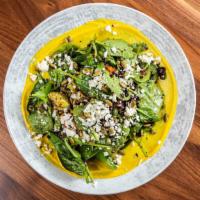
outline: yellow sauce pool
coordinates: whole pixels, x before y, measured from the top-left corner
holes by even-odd
[[[173,72],[170,66],[165,58],[152,42],[143,34],[135,28],[131,26],[118,21],[106,19],[100,19],[93,21],[89,22],[81,26],[63,34],[57,37],[50,41],[41,48],[35,55],[30,64],[29,72],[34,74],[36,64],[46,57],[48,55],[50,55],[63,43],[69,35],[72,39],[73,44],[77,45],[81,47],[85,47],[91,40],[95,39],[99,40],[110,39],[123,39],[129,43],[138,42],[145,42],[148,46],[150,51],[156,56],[160,56],[162,65],[166,66],[167,79],[163,81],[158,81],[160,86],[164,92],[165,96],[165,107],[168,118],[166,124],[162,121],[155,124],[154,128],[155,134],[147,134],[143,137],[141,142],[145,149],[148,153],[148,157],[146,158],[137,144],[133,142],[126,147],[124,151],[124,155],[122,158],[122,163],[116,170],[112,170],[100,163],[89,163],[90,170],[94,178],[109,178],[119,176],[126,173],[136,167],[144,161],[156,153],[162,145],[168,133],[172,123],[176,109],[177,99],[177,88],[176,83]],[[22,96],[22,110],[23,116],[26,126],[30,129],[27,119],[28,113],[26,108],[28,99],[34,85],[28,75]],[[75,174],[64,169],[58,159],[56,152],[54,152],[45,158],[49,159],[48,160],[58,167],[64,170],[68,173],[76,176]],[[105,31],[105,27],[108,25],[112,26],[113,31],[117,32],[117,35],[113,35],[112,33]],[[44,138],[43,140],[48,143],[48,139]],[[138,156],[135,156],[137,152]]]

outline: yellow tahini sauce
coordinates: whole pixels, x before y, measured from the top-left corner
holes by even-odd
[[[29,73],[34,73],[36,64],[46,57],[47,55],[51,55],[61,44],[65,42],[67,37],[70,36],[72,39],[73,44],[77,45],[81,47],[85,47],[90,41],[95,39],[99,40],[110,39],[123,39],[129,43],[138,42],[145,42],[148,46],[150,51],[156,56],[160,56],[161,58],[162,64],[166,67],[167,79],[159,82],[160,86],[164,92],[165,96],[165,107],[168,118],[166,124],[162,121],[157,123],[154,127],[155,134],[146,134],[142,139],[142,144],[148,153],[147,159],[143,154],[141,150],[136,143],[132,142],[125,148],[123,157],[121,165],[115,170],[110,169],[105,166],[99,162],[97,163],[89,163],[90,170],[94,178],[109,178],[119,176],[124,174],[141,164],[144,161],[155,154],[160,148],[162,146],[172,124],[173,119],[175,114],[177,101],[177,90],[176,81],[172,70],[169,64],[165,58],[157,48],[147,37],[134,27],[118,21],[107,19],[96,19],[98,20],[91,21],[85,24],[71,30],[53,39],[43,46],[35,55],[30,64],[29,69]],[[27,78],[22,96],[22,111],[26,126],[29,128],[29,125],[27,119],[28,113],[26,108],[28,99],[34,84],[30,79],[28,75]],[[63,168],[57,157],[56,151],[51,154],[46,156],[48,160],[58,167],[64,170],[68,173],[72,175],[77,176]],[[106,29],[107,25],[112,27],[112,32],[110,32]],[[48,138],[43,139],[48,143]]]

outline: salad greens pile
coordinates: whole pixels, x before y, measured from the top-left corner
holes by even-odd
[[[64,168],[85,178],[87,182],[93,182],[87,163],[88,159],[92,162],[99,160],[112,169],[116,169],[120,165],[120,161],[117,157],[119,153],[133,140],[142,148],[138,142],[144,133],[154,134],[153,127],[156,122],[164,119],[166,115],[164,108],[164,95],[157,81],[166,79],[166,69],[161,65],[159,57],[154,57],[145,43],[137,43],[129,44],[123,40],[117,39],[110,39],[103,41],[92,40],[85,48],[80,48],[71,42],[65,43],[52,55],[47,57],[37,65],[38,72],[29,76],[35,83],[34,87],[29,97],[27,107],[29,114],[28,119],[32,130],[38,139],[46,135],[53,146]],[[43,77],[44,72],[48,72],[49,76],[48,78]],[[43,146],[40,142],[38,146]],[[148,155],[143,151],[146,157]]]

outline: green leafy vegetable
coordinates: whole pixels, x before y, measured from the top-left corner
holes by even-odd
[[[120,57],[129,59],[127,58],[133,58],[135,57],[135,53],[134,53],[132,48],[128,43],[123,40],[117,39],[113,40],[106,40],[103,42],[102,43],[105,47],[107,51],[109,56]],[[113,48],[116,48],[116,51],[113,50]]]
[[[162,112],[161,111],[164,103],[163,94],[161,90],[157,85],[152,82],[148,82],[148,83],[141,84],[139,87],[141,88],[141,92],[139,96],[140,99],[138,108],[137,109],[138,113],[139,111],[140,120],[143,122],[154,122],[160,120],[162,116]]]
[[[105,81],[107,85],[113,93],[115,93],[118,98],[122,93],[121,86],[120,88],[119,80],[118,78],[114,76],[115,77],[109,77],[111,76],[107,73],[105,73],[104,78],[105,76]]]
[[[134,43],[132,46],[134,52],[138,54],[142,53],[143,52],[148,49],[147,45],[146,44],[142,42],[143,43]]]
[[[92,78],[86,75],[81,75],[77,76],[77,77],[71,74],[67,73],[65,74],[75,80],[75,82],[79,89],[86,95],[91,96],[89,97],[94,97],[98,99],[105,99],[106,95],[107,94],[105,94],[101,91],[95,88],[90,88],[89,85],[89,80]]]
[[[51,117],[48,113],[41,113],[35,112],[37,113],[30,114],[28,118],[30,125],[31,123],[31,127],[36,133],[40,133],[43,134],[47,132],[52,130],[53,128],[53,121]]]
[[[51,90],[52,86],[51,82],[49,82],[47,83],[40,88],[39,90],[32,94],[32,97],[36,97],[46,103],[48,100],[48,94]]]
[[[130,132],[130,128],[128,128],[122,127],[122,134],[117,138],[115,143],[117,144],[114,146],[114,149],[118,150],[122,148],[126,143],[128,141]]]
[[[98,147],[86,145],[82,145],[80,148],[81,155],[84,161],[85,159],[85,161],[91,159],[93,157],[100,151]]]
[[[54,134],[50,132],[49,135],[50,136],[50,140],[54,146],[57,151],[58,155],[59,158],[63,166],[67,169],[77,174],[85,177],[87,183],[93,182],[93,180],[91,176],[87,166],[83,161],[81,158],[80,154],[74,149],[71,147],[67,141],[68,140],[63,141]]]
[[[58,69],[51,70],[50,73],[51,80],[53,83],[56,89],[57,88],[61,85],[61,84],[65,77],[65,72],[60,68],[56,68]]]
[[[108,152],[100,151],[100,152],[96,154],[96,158],[107,165],[109,167],[112,169],[116,169],[117,167],[117,166],[110,154]]]
[[[146,72],[142,75],[139,71],[139,73],[135,73],[133,77],[136,82],[141,83],[146,82],[150,79],[151,75],[151,71],[150,68],[148,68],[144,71]]]
[[[58,116],[55,116],[54,121],[54,126],[53,130],[56,132],[60,131],[61,128],[61,124],[60,120]]]

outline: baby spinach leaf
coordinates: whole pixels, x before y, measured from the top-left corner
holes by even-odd
[[[64,141],[59,138],[54,134],[50,132],[49,131],[50,140],[54,146],[58,154],[58,156],[63,166],[64,167],[69,170],[75,173],[84,177],[88,183],[93,182],[93,180],[91,176],[87,166],[83,161],[81,158],[80,154],[74,149],[70,146],[67,140]]]
[[[112,169],[116,169],[117,167],[117,166],[114,161],[110,154],[107,155],[106,156],[104,151],[100,151],[100,152],[96,154],[96,158],[107,165],[109,167]],[[106,153],[108,153],[107,151]]]
[[[30,123],[33,130],[34,131],[37,133],[39,133],[43,134],[47,132],[52,130],[53,128],[53,121],[50,115],[46,113],[40,113],[36,112],[31,114],[30,114],[28,118],[29,122]]]
[[[153,81],[149,81],[148,83],[144,83],[139,85],[140,89],[139,99],[139,104],[137,110],[138,111],[141,122],[154,122],[158,121],[161,117],[162,113],[162,109],[164,101],[163,94],[161,90]]]
[[[80,145],[80,150],[81,156],[85,161],[88,160],[93,157],[100,151],[98,147],[90,146],[86,145],[82,145],[81,147]]]
[[[145,70],[145,74],[142,75],[140,72],[135,72],[133,76],[133,78],[136,82],[141,83],[146,82],[150,79],[151,75],[151,72],[150,68],[148,68]]]
[[[48,100],[48,94],[51,90],[52,86],[52,83],[51,82],[47,82],[46,84],[41,87],[40,88],[40,89],[36,91],[36,92],[32,94],[32,97],[36,97],[46,103]]]
[[[135,57],[135,53],[133,52],[132,48],[126,41],[119,39],[112,40],[112,39],[110,40],[106,40],[103,42],[102,43],[105,47],[107,51],[109,56],[119,57],[126,58],[131,58]],[[116,48],[115,52],[114,50],[113,52],[113,48]]]
[[[110,77],[109,73],[105,73],[104,75],[105,79],[105,82],[112,92],[116,94],[118,98],[122,93],[122,90],[119,83],[119,79],[116,77],[115,76],[111,77]]]
[[[81,117],[82,114],[84,109],[84,106],[81,106],[79,105],[75,107],[74,108],[72,111],[73,117],[74,115],[74,120],[79,131],[80,130],[84,130],[85,128],[82,124],[81,120],[78,118]]]
[[[68,139],[64,139],[64,143],[66,147],[72,155],[72,156],[76,158],[80,158],[81,157],[78,151],[77,151],[71,147],[67,140]]]

